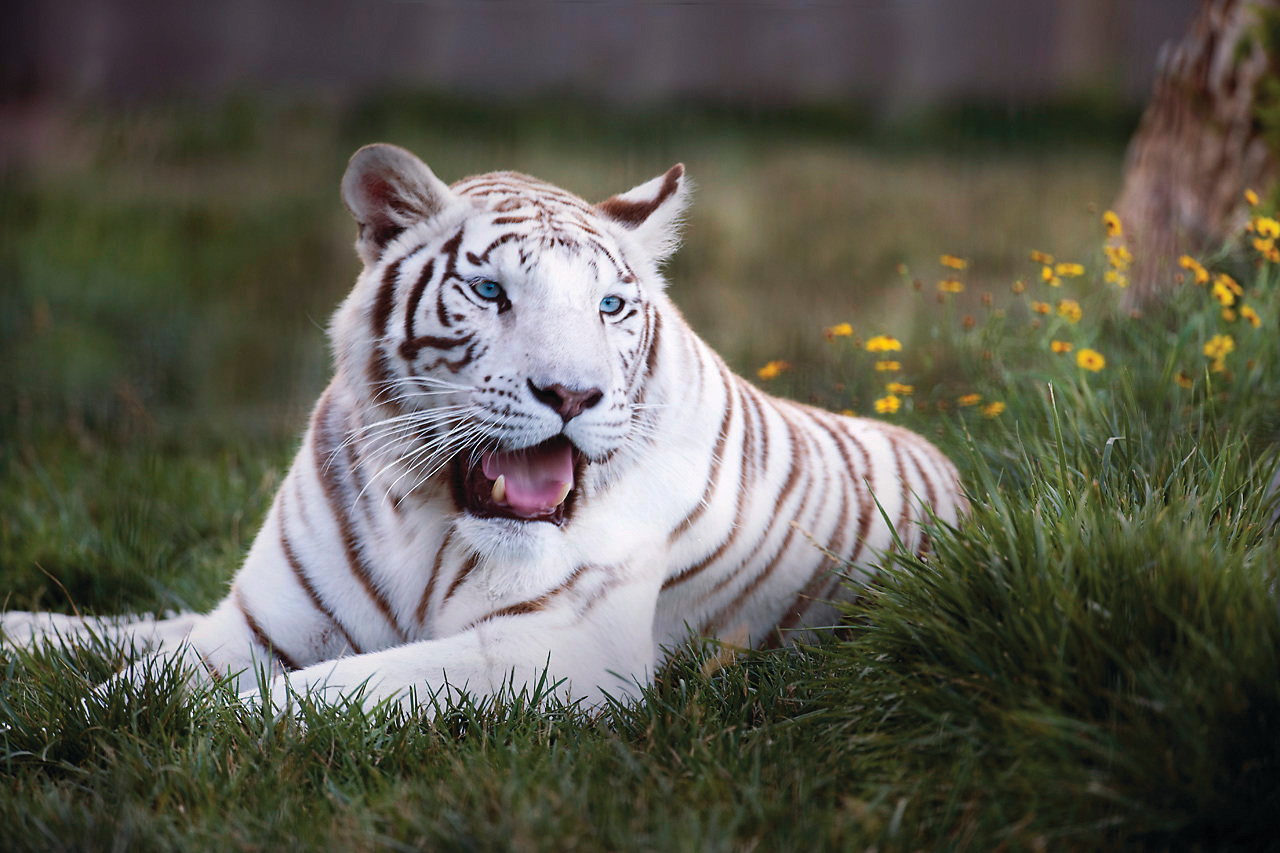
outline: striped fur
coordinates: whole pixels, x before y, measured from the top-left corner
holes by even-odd
[[[327,701],[363,685],[367,702],[454,687],[487,694],[511,679],[524,684],[547,668],[575,698],[632,692],[689,632],[767,646],[835,620],[833,600],[849,594],[837,571],[864,582],[896,533],[908,549],[925,549],[926,506],[951,523],[966,506],[952,464],[924,439],[897,426],[834,414],[769,396],[740,378],[691,330],[667,296],[657,267],[673,249],[688,190],[682,167],[595,206],[553,186],[510,172],[477,176],[447,187],[411,154],[388,145],[358,151],[344,181],[344,199],[361,227],[357,248],[366,268],[331,324],[336,374],[314,410],[303,444],[226,599],[207,616],[88,624],[152,644],[161,655],[180,649],[197,671],[239,680],[247,700],[258,699],[252,669],[264,663],[274,671],[273,692],[308,689]],[[576,450],[576,476],[558,523],[482,517],[467,509],[471,466],[487,451],[529,448],[566,435]],[[2,622],[10,638],[84,630],[85,621],[43,614],[10,614]],[[557,412],[539,388],[592,389],[580,412]]]

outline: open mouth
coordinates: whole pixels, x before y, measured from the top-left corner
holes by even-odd
[[[460,459],[458,464],[465,509],[473,515],[483,518],[506,518],[524,522],[543,521],[562,524],[572,502],[580,454],[566,437],[558,436],[538,445],[514,451],[484,453],[467,468],[468,460]]]

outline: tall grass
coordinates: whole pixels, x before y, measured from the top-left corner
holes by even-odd
[[[776,136],[753,149],[734,124],[701,125],[689,145],[730,153],[708,175],[672,290],[747,374],[773,359],[792,363],[764,387],[866,415],[899,383],[892,419],[933,437],[962,468],[974,511],[959,527],[933,530],[928,556],[883,555],[878,580],[846,611],[846,625],[814,645],[757,654],[695,643],[679,651],[639,702],[590,711],[531,694],[451,707],[436,716],[309,710],[306,728],[247,712],[216,688],[186,695],[170,670],[105,702],[83,701],[118,665],[120,649],[0,651],[0,835],[11,849],[110,847],[747,850],[752,849],[1262,849],[1280,837],[1280,616],[1275,591],[1280,552],[1265,493],[1280,421],[1280,282],[1249,246],[1202,262],[1238,282],[1260,325],[1223,318],[1222,305],[1188,273],[1167,302],[1135,318],[1119,311],[1098,216],[1079,208],[1027,229],[1025,183],[1039,180],[1040,160],[961,161],[987,178],[1009,175],[989,221],[948,231],[947,218],[866,226],[848,196],[864,185],[870,210],[914,194],[966,195],[928,148],[907,161],[828,138]],[[239,111],[225,123],[135,116],[106,138],[109,158],[11,185],[3,206],[12,299],[1,305],[5,438],[0,456],[0,580],[12,606],[106,611],[210,606],[262,516],[323,371],[317,320],[346,285],[327,270],[348,234],[330,194],[291,174],[254,193],[255,150],[292,149],[301,172],[341,171],[331,120],[304,113],[267,125]],[[619,183],[610,162],[633,155],[636,181],[666,156],[667,136],[628,156],[625,141],[604,137],[582,164],[554,157],[544,135],[506,152],[516,129],[480,133],[482,150],[452,142],[458,161],[500,155],[570,185],[578,165],[590,186]],[[740,243],[768,229],[759,212],[770,197],[811,213],[817,231]],[[878,229],[868,287],[852,292],[834,282],[861,234]],[[1026,254],[1036,247],[1085,264],[1085,275],[1050,285]],[[1057,160],[1102,194],[1116,152]],[[1235,348],[1217,363],[1203,351],[1216,334],[1230,334]],[[188,183],[147,187],[142,162]],[[409,113],[400,135],[431,137],[430,125]],[[791,265],[805,297],[775,293]],[[875,335],[899,338],[901,351],[866,352]],[[969,260],[962,274],[938,264],[944,250]],[[1086,347],[1106,359],[1096,373],[1076,361]],[[1079,320],[1057,313],[1061,299],[1079,302]],[[893,179],[858,177],[878,162]],[[951,276],[964,283],[962,294],[936,288]],[[789,298],[807,306],[768,313]],[[392,121],[374,109],[361,122]]]

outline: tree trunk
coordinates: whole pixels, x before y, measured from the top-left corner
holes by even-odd
[[[1154,300],[1173,287],[1176,262],[1181,253],[1198,254],[1217,248],[1242,226],[1247,215],[1243,195],[1246,187],[1265,193],[1276,176],[1276,156],[1262,136],[1254,106],[1260,79],[1274,71],[1273,58],[1264,43],[1261,17],[1280,10],[1280,0],[1204,0],[1181,42],[1162,48],[1151,99],[1130,145],[1122,189],[1115,205],[1135,257],[1132,284],[1125,299],[1132,308]]]

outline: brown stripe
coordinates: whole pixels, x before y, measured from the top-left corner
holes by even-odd
[[[780,564],[790,547],[797,530],[796,524],[803,518],[813,491],[809,488],[814,479],[814,465],[807,463],[810,457],[809,440],[806,432],[790,422],[779,406],[779,413],[794,436],[798,434],[805,449],[805,470],[807,474],[800,504],[795,514],[784,516],[795,523],[790,524],[779,548],[764,569],[760,572],[735,596],[733,600],[707,622],[704,634],[717,632],[732,613],[740,608],[747,598],[759,588],[772,574]],[[717,584],[708,597],[728,584],[739,572],[735,572]],[[785,498],[779,500],[777,505],[781,511],[785,502]]]
[[[411,292],[405,315],[405,340],[412,340],[415,336],[415,319],[421,303],[425,290],[434,276],[435,258],[427,260]]]
[[[404,642],[408,638],[395,619],[390,604],[374,583],[370,570],[360,553],[360,544],[352,528],[352,524],[345,507],[346,499],[342,485],[336,480],[337,474],[325,463],[337,446],[330,431],[333,405],[330,393],[326,391],[322,397],[313,421],[314,431],[315,461],[317,476],[337,527],[349,568],[400,640]]]
[[[906,537],[905,527],[909,519],[911,490],[903,463],[901,451],[897,439],[892,433],[887,433],[886,438],[894,455],[896,474],[901,485],[901,507],[898,519],[895,525],[895,531],[898,537],[905,541]]]
[[[819,589],[833,571],[838,571],[840,558],[847,544],[850,501],[849,489],[851,484],[852,464],[847,447],[839,434],[828,425],[820,415],[814,415],[814,423],[832,438],[844,462],[846,476],[839,478],[840,494],[840,509],[833,535],[838,537],[829,546],[830,555],[820,560],[816,569],[791,605],[785,610],[774,630],[778,641],[785,640],[784,633],[798,625],[813,602]],[[827,568],[828,558],[837,563],[836,568]]]
[[[469,252],[467,257],[469,262],[476,266],[488,263],[490,254],[498,247],[514,239],[518,239],[521,235],[514,232],[510,232],[502,235],[493,240],[485,250],[478,257],[476,254]]]
[[[701,500],[683,521],[677,524],[668,537],[668,543],[673,544],[683,533],[694,525],[708,509],[718,481],[724,451],[734,412],[734,401],[735,397],[733,380],[721,363],[717,362],[726,395],[725,408],[711,462],[707,485]],[[664,588],[673,581],[669,580]]]
[[[499,608],[484,615],[468,624],[463,630],[467,630],[487,621],[506,616],[522,615],[539,611],[545,609],[555,598],[571,590],[586,573],[599,567],[588,565],[583,565],[574,570],[568,578],[560,584],[547,592],[535,598]]]
[[[668,578],[662,586],[662,591],[689,579],[703,571],[722,556],[735,539],[742,525],[743,501],[747,490],[739,489],[738,502],[738,513],[726,538],[714,552],[698,563]],[[801,462],[795,450],[795,432],[792,424],[777,404],[771,406],[782,419],[792,446],[791,462],[787,477],[774,505],[780,509],[797,485]],[[767,540],[772,528],[767,526],[754,546],[749,556],[743,559],[735,570],[723,578],[704,596],[704,600],[720,590],[735,579],[738,572],[756,558]]]
[[[285,652],[276,645],[250,613],[244,601],[242,592],[237,587],[233,600],[246,622],[255,642],[280,662],[287,671],[294,671],[300,669],[296,662]]]
[[[350,635],[346,628],[322,599],[300,562],[285,530],[284,511],[283,502],[280,504],[280,542],[284,555],[296,579],[316,609],[329,619],[339,632],[348,646],[357,654],[364,652]]]
[[[393,307],[395,287],[404,258],[402,257],[388,265],[383,275],[381,283],[371,316],[372,333],[380,339],[386,336]]]
[[[463,237],[465,226],[459,228],[457,233],[441,247],[441,254],[445,260],[445,268],[441,278],[440,286],[436,287],[436,311],[437,319],[442,327],[449,328],[452,324],[444,300],[445,289],[444,283],[452,278],[460,278],[457,273],[457,259]],[[407,338],[412,338],[411,333]]]
[[[441,350],[448,350],[471,343],[475,335],[470,333],[455,338],[426,335],[404,341],[400,344],[399,353],[404,360],[411,362],[417,357],[421,349],[426,348]]]
[[[430,575],[415,614],[417,623],[421,626],[424,622],[426,615],[439,574],[445,553],[452,539],[454,528],[450,527],[446,533],[436,554]]]
[[[474,570],[478,563],[479,555],[472,552],[463,563],[454,579],[446,591],[442,602],[442,606],[449,600],[467,578]]]

